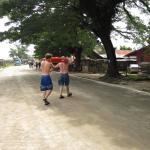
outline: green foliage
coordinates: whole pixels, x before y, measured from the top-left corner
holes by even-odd
[[[1,40],[9,38],[12,41],[20,40],[22,44],[23,43],[27,44],[31,44],[31,43],[36,45],[36,48],[35,55],[41,57],[46,53],[44,52],[51,52],[55,54],[58,54],[60,50],[61,49],[77,47],[84,47],[82,48],[89,52],[93,47],[93,42],[95,37],[91,34],[87,34],[87,31],[83,29],[83,30],[78,28],[80,22],[78,17],[76,13],[65,6],[66,5],[66,1],[48,1],[44,0],[42,4],[39,0],[34,1],[30,1],[22,2],[18,0],[14,2],[13,0],[8,3],[7,3],[3,6],[10,16],[10,19],[19,24],[15,27],[9,29],[8,32],[1,33]],[[81,41],[81,44],[78,42]],[[80,33],[81,37],[79,35]]]
[[[127,29],[131,31],[135,42],[138,43],[142,43],[147,37],[149,33],[148,26],[144,25],[142,20],[139,17],[131,15],[131,13],[127,10],[133,7],[138,7],[144,14],[149,7],[149,2],[145,1],[144,3],[139,0],[134,1],[120,0],[114,2],[112,1],[107,1],[95,2],[91,0],[87,2],[84,0],[74,1],[76,0],[46,0],[42,1],[38,0],[28,0],[24,1],[20,0],[2,0],[1,5],[2,11],[1,16],[8,15],[11,20],[10,23],[17,22],[17,27],[12,27],[8,32],[4,32],[1,36],[1,40],[9,38],[10,40],[15,41],[20,39],[22,43],[32,43],[38,45],[40,41],[47,38],[51,38],[53,42],[50,43],[54,46],[50,47],[56,47],[56,40],[58,43],[58,47],[73,46],[77,46],[77,42],[73,42],[78,40],[76,39],[77,33],[77,29],[75,28],[82,27],[86,28],[91,31],[93,31],[97,36],[96,31],[99,30],[111,32],[112,28],[112,23],[121,19],[124,20],[126,17]],[[143,4],[139,6],[139,2]],[[100,23],[97,23],[101,21],[99,20],[104,20]],[[46,37],[43,36],[46,35]]]
[[[120,45],[120,50],[132,50],[132,48],[131,47],[121,46]]]
[[[78,42],[83,49],[83,55],[88,55],[89,56],[92,52],[92,51],[96,45],[97,44],[96,39],[94,34],[86,30],[80,30],[79,28],[78,33],[78,39],[79,41]]]
[[[17,44],[16,48],[11,48],[10,53],[9,51],[9,56],[13,58],[15,58],[19,57],[21,59],[27,59],[29,57],[27,53],[28,51],[26,46],[18,46]]]
[[[129,29],[133,32],[132,37],[133,35],[133,40],[135,43],[144,45],[144,43],[149,35],[149,28],[143,23],[143,19],[142,21],[139,17],[135,16],[132,16],[132,18],[127,18],[128,22],[127,25],[127,29]]]
[[[125,80],[134,81],[146,81],[150,80],[150,78],[147,76],[143,76],[136,74],[128,74],[127,77],[124,77]]]

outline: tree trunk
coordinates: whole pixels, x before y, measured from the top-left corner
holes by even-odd
[[[81,57],[82,49],[83,48],[80,47],[76,48],[75,53],[76,60],[75,61],[76,66],[75,70],[77,71],[81,71],[82,70],[81,67]]]
[[[93,0],[80,0],[80,6],[83,13],[86,13],[89,18],[92,18],[92,22],[91,29],[101,40],[105,48],[108,60],[108,67],[107,74],[105,74],[109,77],[113,77],[115,78],[119,76],[119,71],[118,73],[116,58],[114,49],[110,38],[110,34],[112,29],[112,19],[115,15],[116,11],[116,9],[115,9],[119,3],[123,2],[125,0],[118,0],[104,1],[104,0],[97,2],[99,1]]]
[[[109,35],[107,36],[101,35],[100,33],[100,37],[106,51],[107,57],[108,67],[107,71],[106,76],[116,78],[120,76],[118,75],[120,75],[118,71],[116,59],[115,50],[112,43]]]

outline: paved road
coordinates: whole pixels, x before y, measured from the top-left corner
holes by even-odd
[[[17,66],[8,68],[0,72],[0,146],[0,150],[150,150],[150,96],[130,90],[104,85],[90,81],[73,77],[71,79],[71,89],[73,92],[73,97],[62,100],[58,99],[58,90],[57,81],[58,75],[55,73],[51,74],[54,81],[54,90],[49,100],[51,101],[51,106],[44,106],[41,100],[41,94],[38,87],[39,85],[39,72],[30,69],[26,66]]]

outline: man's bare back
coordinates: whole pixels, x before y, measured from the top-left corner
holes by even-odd
[[[59,78],[58,83],[60,87],[60,97],[58,98],[64,98],[63,94],[62,96],[63,91],[63,87],[66,86],[67,95],[68,97],[72,96],[72,94],[69,89],[69,81],[70,83],[69,76],[69,72],[68,74],[69,70],[69,64],[70,64],[75,60],[67,57],[66,58],[67,59],[69,60],[66,62],[64,61],[59,63],[55,66],[53,67],[55,68],[59,68],[60,73],[60,77]],[[66,57],[62,56],[62,58],[64,58]]]
[[[68,63],[61,62],[59,63],[58,63],[56,67],[59,67],[60,71],[60,73],[64,74],[68,73],[68,69],[69,65]]]
[[[45,104],[45,105],[49,105],[50,103],[51,102],[47,101],[48,96],[50,95],[53,89],[53,85],[50,75],[51,70],[52,72],[53,64],[51,62],[51,56],[53,56],[49,53],[48,52],[45,56],[45,61],[44,59],[41,63],[41,70],[40,85],[40,90],[43,91],[43,100]]]
[[[60,73],[65,74],[67,74],[69,71],[69,64],[70,64],[75,60],[71,58],[69,58],[65,57],[68,59],[68,62],[61,62],[56,65],[55,68],[59,68],[60,69]],[[65,58],[63,55],[62,58]]]
[[[53,64],[50,62],[46,60],[44,61],[42,61],[41,64],[41,69],[42,75],[49,75],[53,68]]]

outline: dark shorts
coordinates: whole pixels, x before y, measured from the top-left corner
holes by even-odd
[[[58,81],[58,84],[62,86],[64,85],[66,86],[70,85],[69,84],[70,79],[69,81],[69,75],[67,74],[61,74]]]
[[[40,89],[41,91],[52,90],[53,88],[53,84],[50,76],[48,75],[41,75],[40,82]]]

